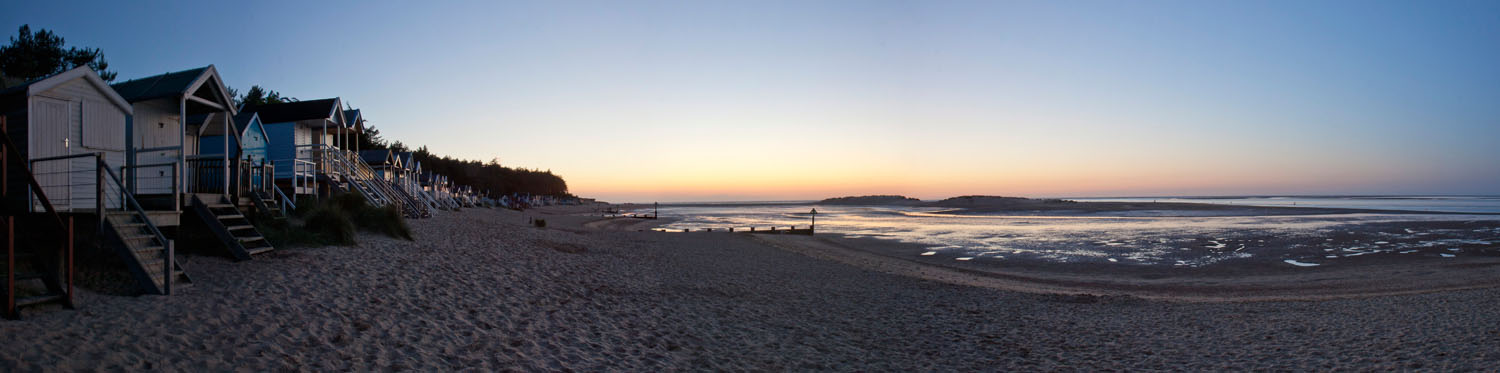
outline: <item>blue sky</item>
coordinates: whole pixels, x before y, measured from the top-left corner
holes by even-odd
[[[929,198],[961,194],[1064,196],[1207,194],[1500,194],[1500,2],[1325,1],[809,2],[147,2],[33,2],[0,4],[0,30],[11,36],[21,23],[53,30],[75,45],[103,48],[121,80],[215,63],[231,85],[242,90],[256,83],[305,100],[339,95],[361,109],[387,137],[456,156],[552,170],[565,176],[576,193],[616,200],[807,199],[846,194],[899,193]]]

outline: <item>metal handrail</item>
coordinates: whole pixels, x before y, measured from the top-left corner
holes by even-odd
[[[122,166],[121,169],[130,168],[140,168],[151,167],[172,166],[178,164],[175,162],[163,162],[159,163],[141,164]]]
[[[141,216],[143,225],[153,234],[158,241],[164,245],[163,290],[163,294],[171,294],[171,287],[172,277],[175,271],[174,265],[174,247],[161,231],[150,220],[143,207],[135,199],[131,193],[126,192],[119,176],[103,161],[101,157],[97,166],[103,170],[103,175],[108,176],[107,180],[113,182],[116,187],[120,188],[122,198],[121,209],[133,208],[134,212]],[[106,218],[101,210],[99,216],[101,221]],[[98,186],[102,191],[103,185]],[[175,162],[174,164],[174,175],[175,173]]]
[[[66,155],[38,158],[29,160],[29,163],[33,164],[37,162],[41,162],[61,160],[75,158],[95,157],[98,155],[95,153],[81,153],[79,154]]]
[[[275,191],[275,195],[279,196],[281,201],[283,205],[282,211],[285,213],[296,209],[296,205],[293,200],[286,195],[280,188],[273,187],[274,188],[269,188]],[[290,209],[285,208],[290,205]]]
[[[54,161],[69,160],[77,158],[95,158],[100,157],[102,153],[81,153],[75,154],[38,158],[26,161],[28,171],[35,169],[35,164],[39,162],[49,162]],[[50,203],[49,199],[44,192],[38,193],[28,193],[28,209],[34,208],[35,201],[38,197],[45,202],[44,207],[49,214],[56,214],[55,207]],[[45,191],[39,184],[32,186],[32,188],[39,191]],[[61,224],[60,216],[59,218],[59,224]],[[71,170],[71,165],[68,169]]]
[[[145,152],[167,150],[176,150],[180,151],[184,148],[181,146],[166,146],[162,147],[142,148],[136,148],[136,152]]]
[[[139,169],[159,167],[169,167],[171,171],[170,179],[171,177],[170,189],[174,202],[174,210],[177,209],[178,198],[177,197],[180,186],[178,180],[179,166],[181,165],[177,162],[162,162],[158,163],[141,164],[121,166],[122,175],[126,169]],[[136,187],[141,175],[134,175],[135,180],[131,180],[132,182],[129,191],[132,194],[137,193]]]

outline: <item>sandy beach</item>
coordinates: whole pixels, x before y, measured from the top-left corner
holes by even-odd
[[[409,242],[363,233],[358,246],[284,249],[252,261],[236,263],[217,257],[187,257],[196,285],[170,297],[106,295],[84,289],[76,312],[54,308],[28,309],[23,320],[1,322],[0,370],[455,370],[600,371],[724,370],[947,371],[1147,369],[1214,370],[1485,370],[1500,364],[1500,292],[1493,258],[1477,257],[1414,270],[1422,278],[1456,283],[1445,291],[1409,291],[1385,286],[1355,287],[1361,278],[1388,277],[1393,270],[1380,264],[1331,272],[1352,291],[1308,295],[1292,302],[1263,299],[1189,299],[1194,292],[1157,288],[1147,291],[1005,278],[999,274],[889,260],[875,248],[833,238],[643,232],[653,221],[576,215],[585,209],[526,212],[471,209],[410,222],[418,239]],[[530,218],[548,219],[548,229],[528,226]],[[1008,281],[1034,288],[993,286]],[[1104,275],[1122,282],[1130,273]]]

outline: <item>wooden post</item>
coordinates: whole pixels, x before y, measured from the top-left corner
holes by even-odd
[[[105,167],[108,167],[103,158],[103,153],[96,153],[96,207],[96,212],[98,216],[98,223],[97,232],[105,232],[105,221],[106,213],[104,201],[104,177]],[[71,236],[68,238],[71,240]]]
[[[181,171],[180,166],[184,163],[172,163],[172,193],[173,197],[174,211],[181,211],[181,199],[179,195],[180,190],[179,175]]]
[[[66,296],[64,306],[70,309],[75,308],[74,297],[74,279],[75,275],[74,258],[74,217],[70,215],[68,218],[66,256]],[[98,217],[102,221],[103,217]]]
[[[812,209],[810,213],[811,217],[811,225],[808,227],[811,234],[815,229],[816,217],[817,211],[814,207],[814,209]]]
[[[182,96],[179,100],[178,104],[179,112],[179,121],[178,125],[179,137],[179,144],[177,149],[179,153],[177,165],[186,165],[186,160],[187,150],[185,143],[187,124],[186,106],[187,96]],[[179,179],[175,173],[182,170],[174,169],[174,189],[173,193],[174,211],[181,212],[181,208],[182,196],[178,194],[186,189],[186,177]]]
[[[229,162],[230,158],[229,149],[229,142],[233,135],[230,131],[230,123],[233,119],[228,117],[229,113],[226,109],[223,113],[225,116],[222,128],[224,132],[223,136],[223,155],[224,163],[223,168],[224,176],[223,185],[224,194],[230,195],[230,167]],[[236,165],[235,170],[238,170],[238,165]],[[231,200],[231,205],[235,202]]]
[[[163,284],[163,291],[164,295],[171,295],[172,289],[172,285],[175,269],[173,265],[174,261],[174,246],[172,240],[168,240],[165,244],[164,250],[165,248],[164,270],[165,274]]]
[[[15,277],[14,220],[14,216],[6,216],[6,246],[7,254],[6,258],[7,262],[6,281],[6,301],[4,313],[6,318],[15,320],[19,318],[16,308],[15,301]]]
[[[0,198],[8,196],[8,163],[6,153],[7,149],[0,143]],[[0,114],[0,133],[8,136],[7,129],[6,116]]]

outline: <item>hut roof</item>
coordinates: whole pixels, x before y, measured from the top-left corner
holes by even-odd
[[[382,164],[391,160],[391,151],[387,149],[381,149],[379,150],[362,150],[358,153],[361,159],[368,164]]]
[[[20,83],[0,90],[0,106],[5,107],[0,110],[0,114],[6,114],[14,110],[25,110],[25,98],[33,93],[47,90],[53,88],[57,85],[81,77],[85,79],[102,92],[108,100],[128,113],[134,111],[125,98],[100,78],[96,72],[86,66],[80,66],[64,72]]]
[[[188,90],[211,66],[202,67],[157,75],[114,84],[112,86],[126,101],[135,102],[164,97],[170,97],[182,94]]]
[[[242,111],[258,113],[263,123],[280,123],[314,119],[327,119],[339,110],[339,97],[326,99],[259,105],[245,107]]]

